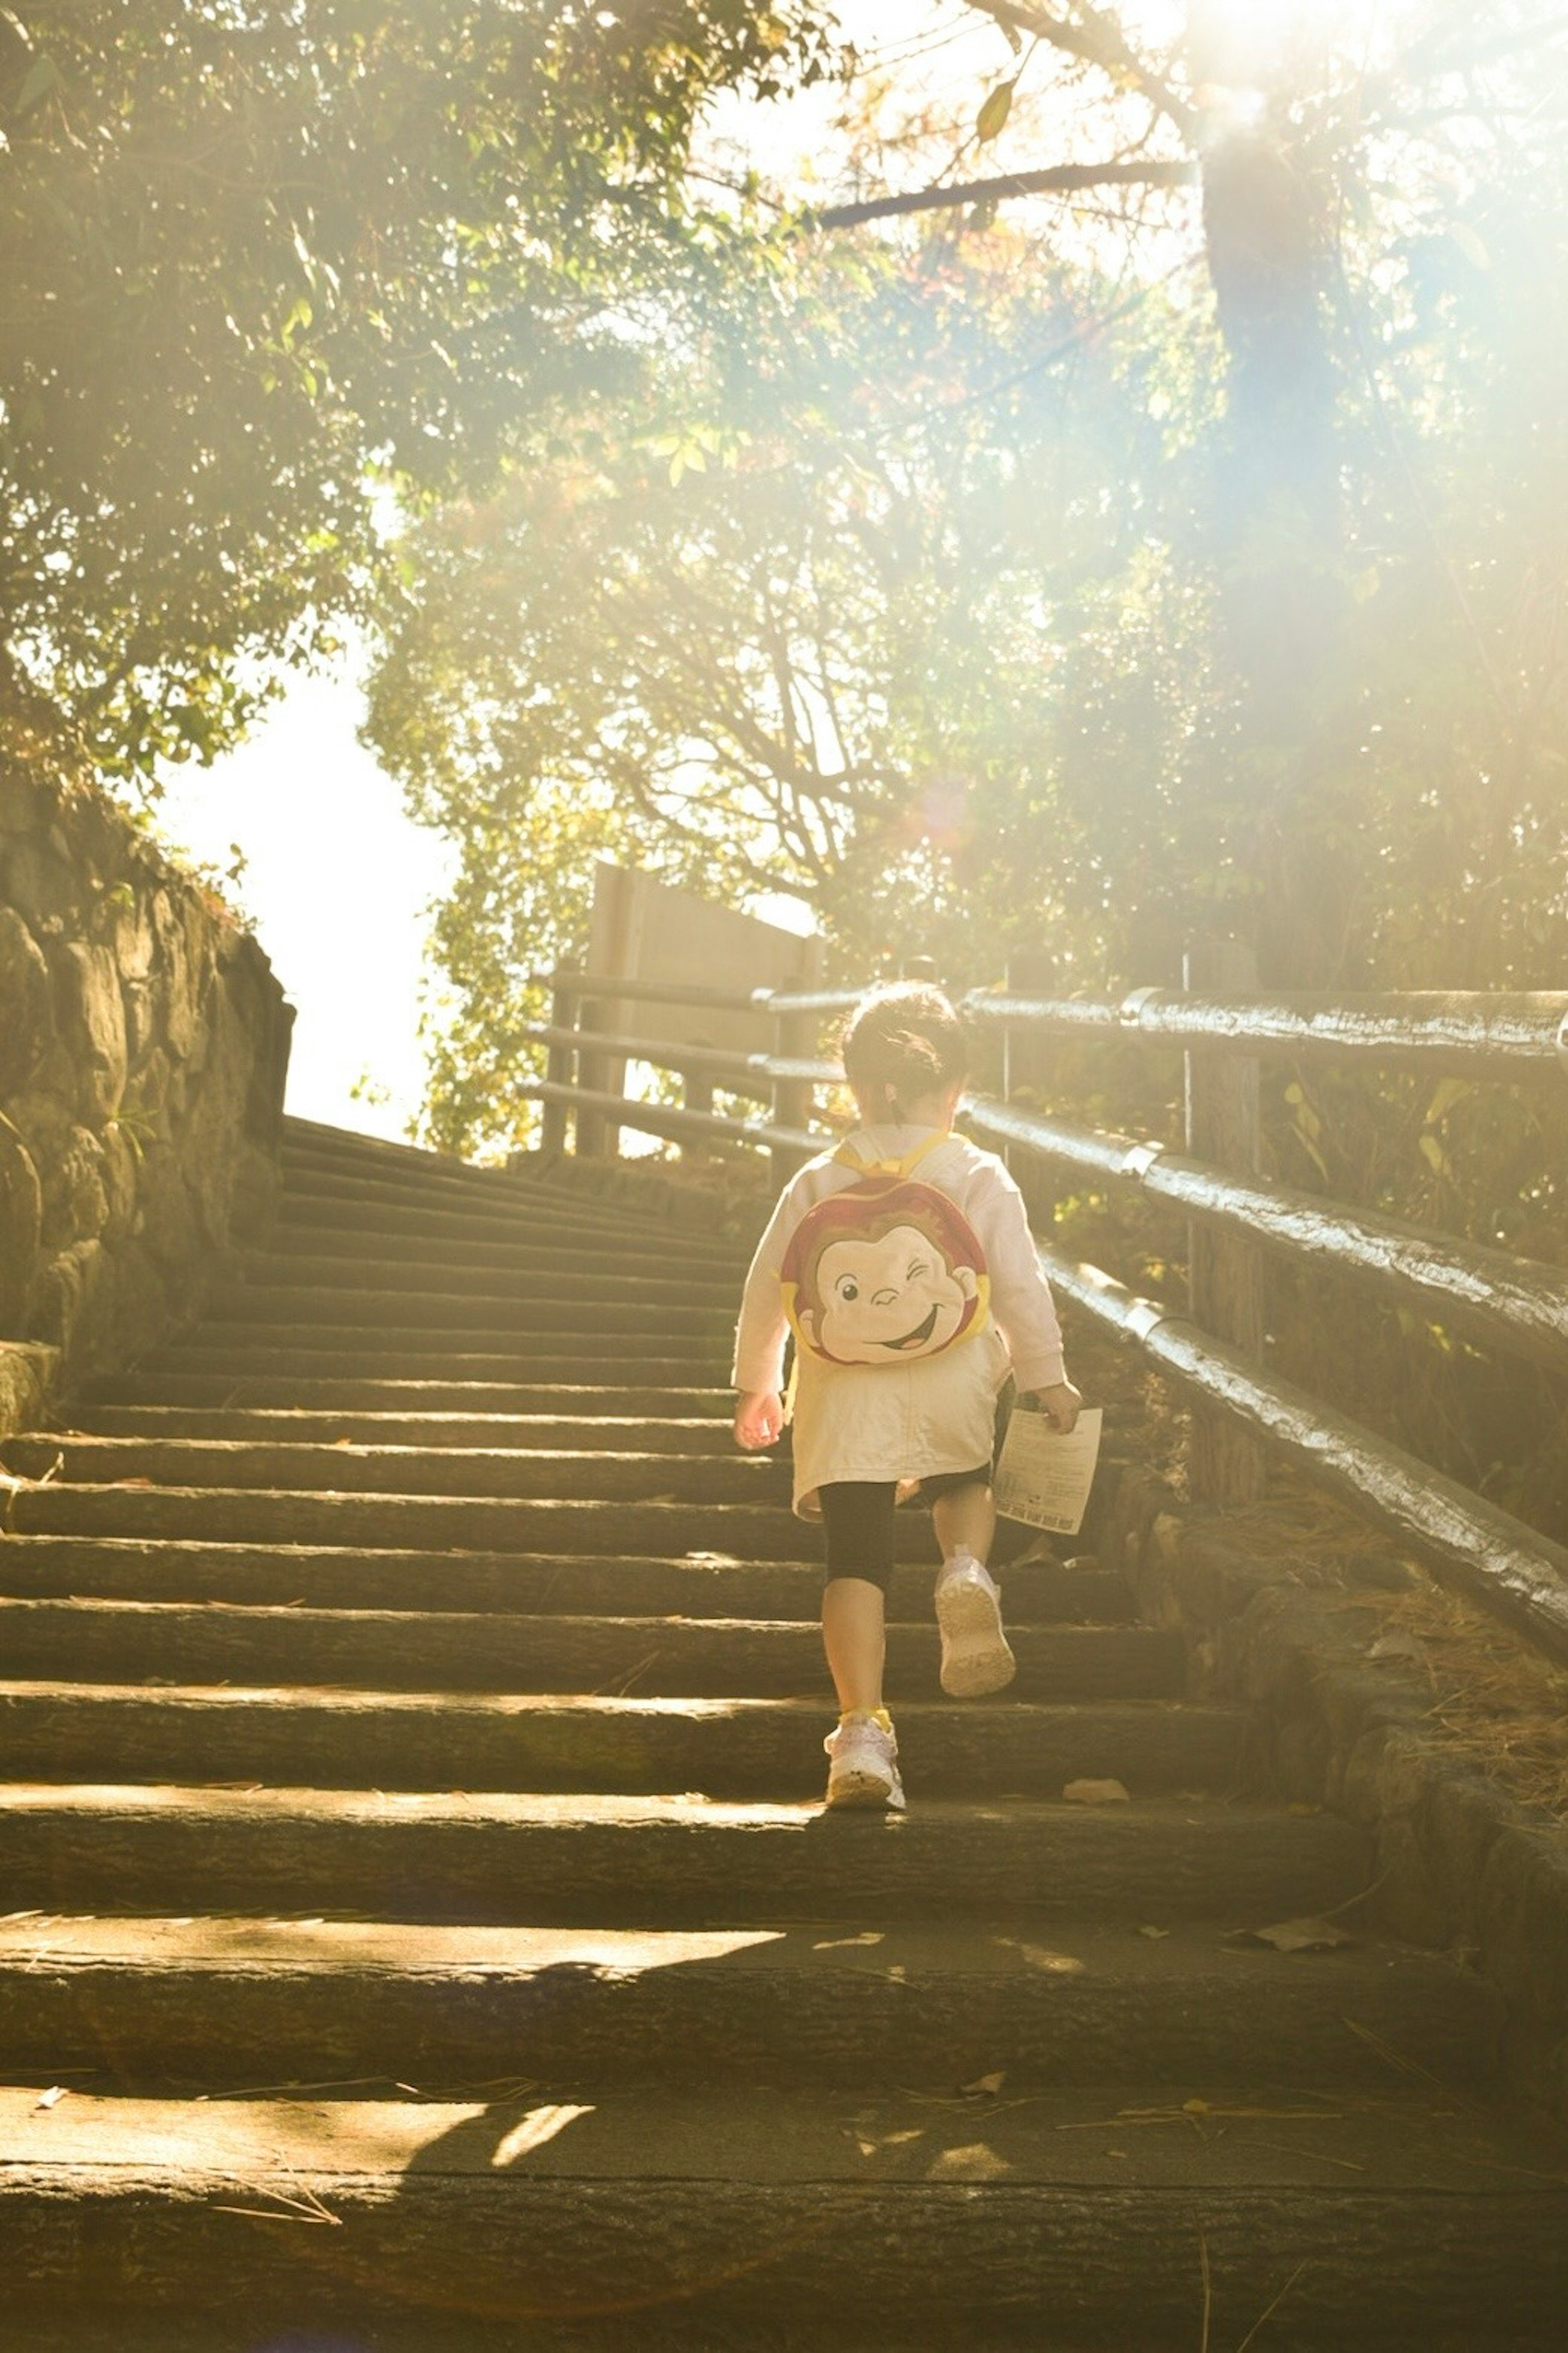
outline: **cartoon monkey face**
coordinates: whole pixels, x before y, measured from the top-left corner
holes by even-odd
[[[809,1303],[801,1303],[800,1330],[806,1344],[837,1362],[868,1364],[897,1362],[933,1355],[951,1344],[971,1314],[979,1290],[976,1271],[968,1265],[950,1266],[941,1244],[919,1225],[901,1221],[879,1232],[847,1234],[827,1241],[814,1261]]]

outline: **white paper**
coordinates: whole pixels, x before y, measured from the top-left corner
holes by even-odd
[[[1083,1409],[1072,1432],[1064,1434],[1057,1430],[1043,1412],[1020,1407],[1011,1417],[994,1482],[996,1506],[1002,1515],[1049,1532],[1075,1535],[1082,1525],[1099,1455],[1103,1417],[1100,1409]]]

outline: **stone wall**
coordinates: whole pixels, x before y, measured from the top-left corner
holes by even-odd
[[[44,781],[0,766],[0,1428],[26,1423],[50,1385],[68,1392],[91,1373],[127,1363],[200,1311],[208,1284],[243,1242],[265,1229],[276,1202],[283,1092],[292,1013],[263,953],[216,898],[152,848],[123,813],[90,791]]]

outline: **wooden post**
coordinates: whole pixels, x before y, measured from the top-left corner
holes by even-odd
[[[1258,1061],[1233,1051],[1196,1049],[1185,1055],[1185,1145],[1189,1155],[1232,1173],[1252,1176],[1260,1170]],[[1193,1220],[1189,1228],[1189,1296],[1193,1322],[1260,1364],[1264,1354],[1265,1321],[1263,1253],[1255,1242],[1206,1221]],[[1194,1409],[1191,1482],[1194,1498],[1221,1510],[1240,1508],[1258,1498],[1266,1484],[1266,1455],[1262,1442],[1225,1410],[1202,1406]],[[1257,961],[1250,946],[1235,939],[1205,939],[1191,944],[1184,959],[1184,985],[1189,993],[1231,1000],[1257,994]]]
[[[701,1114],[712,1114],[715,1088],[711,1076],[701,1071],[689,1070],[682,1073],[681,1096],[682,1108]],[[710,1147],[705,1139],[690,1138],[680,1142],[679,1148],[682,1159],[706,1157]]]
[[[1047,1080],[1049,1043],[1040,1032],[1005,1022],[1002,1035],[1002,1092],[1004,1101],[1014,1102],[1016,1090],[1025,1089],[1034,1099]],[[1025,1198],[1032,1230],[1047,1236],[1055,1216],[1056,1188],[1049,1167],[1037,1155],[1018,1145],[1004,1148],[1004,1157]],[[1055,978],[1055,961],[1048,953],[1037,949],[1015,953],[1005,966],[1005,983],[1008,995],[1027,996],[1049,994]]]
[[[805,1128],[810,1124],[812,1089],[808,1081],[775,1078],[772,1085],[771,1115],[775,1124]],[[778,1057],[804,1057],[816,1051],[815,1017],[795,1014],[775,1014],[773,1050]],[[780,1191],[805,1157],[799,1151],[777,1145],[770,1151],[771,1171],[774,1187]]]
[[[577,1025],[579,997],[574,987],[569,985],[568,976],[580,969],[576,959],[563,959],[555,973],[551,1005],[551,1026],[574,1029]],[[546,1101],[542,1108],[541,1128],[541,1151],[549,1154],[563,1154],[567,1147],[569,1106],[563,1102]],[[572,1047],[552,1044],[547,1050],[546,1077],[549,1082],[561,1084],[574,1083],[576,1053]]]

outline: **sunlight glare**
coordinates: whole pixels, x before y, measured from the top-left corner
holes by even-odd
[[[575,2105],[560,2102],[531,2110],[500,2139],[490,2159],[492,2168],[504,2168],[547,2143],[578,2118],[595,2113],[593,2105]]]

